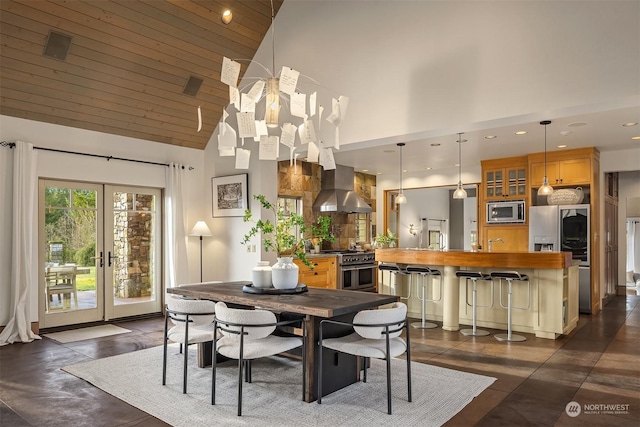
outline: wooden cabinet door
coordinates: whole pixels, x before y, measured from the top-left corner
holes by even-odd
[[[311,287],[329,288],[336,289],[336,257],[328,257],[326,258],[309,258],[314,267],[312,270],[297,259],[293,260],[299,268],[299,282]]]
[[[578,158],[580,159],[563,160],[558,162],[559,166],[559,184],[590,184],[591,180],[591,175],[590,158]]]
[[[503,193],[509,198],[513,199],[524,198],[526,194],[527,181],[526,176],[526,167],[517,167],[515,168],[507,168],[505,172],[505,182],[503,188]]]
[[[492,245],[492,252],[528,252],[528,226],[490,226],[492,225],[485,227],[485,236],[483,244],[483,251],[488,252],[489,248],[489,244],[488,243],[490,239],[494,240],[500,238],[504,239],[504,243],[500,242],[494,242]]]
[[[544,161],[539,163],[532,163],[530,170],[530,182],[532,187],[536,188],[542,185],[545,174],[545,165]],[[549,182],[552,186],[559,181],[559,166],[557,161],[553,161],[551,162],[547,162],[546,167],[546,171]]]
[[[484,183],[485,199],[487,200],[504,199],[503,186],[505,169],[494,169],[492,170],[487,170],[483,172],[484,176]]]

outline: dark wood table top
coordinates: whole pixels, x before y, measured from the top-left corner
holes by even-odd
[[[273,295],[244,293],[242,287],[251,283],[246,281],[193,284],[166,289],[168,293],[197,298],[263,308],[276,311],[283,311],[326,318],[338,316],[398,301],[398,296],[366,292],[317,288],[309,287],[307,292],[296,294]]]

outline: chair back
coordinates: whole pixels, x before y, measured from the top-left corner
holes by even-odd
[[[275,314],[269,311],[260,309],[250,310],[229,308],[224,302],[217,302],[215,307],[216,313],[216,319],[223,335],[233,337],[239,339],[242,326],[240,325],[245,325],[244,330],[244,340],[254,340],[264,338],[272,334],[275,329],[275,324],[277,321]],[[246,325],[266,325],[272,325],[259,327]]]
[[[383,308],[371,310],[364,310],[359,312],[354,316],[353,323],[364,325],[369,324],[373,325],[390,324],[389,329],[389,338],[394,338],[400,335],[406,319],[407,307],[404,303],[396,302],[389,308]],[[385,326],[371,327],[354,326],[354,330],[362,337],[368,339],[385,339]]]
[[[215,305],[214,301],[202,300],[184,299],[171,296],[172,297],[167,298],[167,308],[172,311],[189,314],[190,326],[201,326],[213,323],[216,317],[212,314],[204,315],[193,315],[200,313],[214,313],[215,309]],[[172,322],[177,325],[184,325],[187,316],[179,314],[169,313]]]

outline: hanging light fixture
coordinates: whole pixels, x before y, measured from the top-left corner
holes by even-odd
[[[331,106],[327,108],[323,107],[319,93],[313,90],[306,92],[299,86],[304,81],[311,82],[312,86],[324,87],[315,80],[287,66],[283,66],[280,72],[276,71],[275,20],[275,8],[271,0],[271,40],[272,44],[271,69],[251,59],[234,59],[223,57],[220,80],[229,87],[230,106],[224,111],[219,127],[218,148],[221,156],[236,156],[236,169],[248,169],[252,149],[245,145],[245,138],[259,143],[259,160],[277,160],[280,156],[280,144],[287,146],[289,150],[290,162],[294,162],[301,147],[316,155],[307,158],[309,162],[319,163],[324,168],[334,169],[333,149],[339,149],[339,133],[338,128],[344,119],[349,100],[346,96],[330,97]],[[268,77],[243,77],[242,86],[237,85],[242,65],[237,61],[245,61],[258,66],[268,73]],[[334,128],[331,132],[324,122],[329,122]],[[201,128],[200,109],[197,127]],[[234,118],[227,111],[236,111]],[[258,113],[264,106],[264,116]]]
[[[453,192],[453,199],[464,199],[468,196],[466,190],[462,187],[461,176],[461,144],[462,142],[461,137],[462,133],[458,133],[458,145],[459,159],[458,163],[459,173],[459,180],[457,185],[457,189]]]
[[[402,147],[405,146],[405,143],[396,143],[398,144],[396,145],[400,147],[400,188],[399,193],[395,200],[396,205],[397,204],[405,204],[407,201],[407,199],[403,192],[403,174],[402,153]]]
[[[549,184],[546,167],[547,167],[546,155],[547,153],[547,137],[546,132],[547,126],[552,122],[549,120],[545,120],[540,122],[541,125],[544,125],[545,133],[544,142],[545,140],[544,147],[544,176],[542,184],[537,191],[537,195],[542,196],[549,196],[554,192],[553,187]]]

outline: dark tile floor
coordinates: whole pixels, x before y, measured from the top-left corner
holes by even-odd
[[[520,343],[497,342],[492,336],[473,338],[440,329],[412,330],[412,356],[415,361],[496,377],[497,381],[448,422],[446,426],[631,426],[638,427],[640,419],[640,296],[615,297],[598,316],[581,316],[578,328],[569,335],[555,340],[539,339],[527,333],[527,341]],[[165,426],[163,422],[60,370],[63,366],[91,359],[100,358],[156,346],[162,343],[162,318],[117,323],[133,332],[115,336],[64,344],[46,338],[27,344],[17,344],[0,347],[0,427],[44,426]],[[571,400],[591,407],[591,411],[571,418],[564,409]],[[608,413],[597,405],[628,405],[627,413]]]

